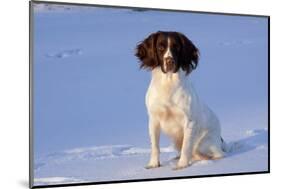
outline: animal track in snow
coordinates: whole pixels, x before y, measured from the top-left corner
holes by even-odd
[[[237,46],[246,45],[250,45],[254,42],[253,41],[246,39],[243,40],[229,41],[220,42],[219,44],[223,46]]]
[[[40,158],[36,161],[35,166],[35,170],[39,169],[47,164],[56,164],[65,163],[66,161],[85,160],[83,161],[92,160],[99,160],[117,158],[125,157],[130,156],[138,156],[149,155],[150,153],[150,148],[142,148],[136,147],[129,145],[110,145],[108,146],[98,146],[81,148],[77,148],[60,152],[56,152]],[[172,146],[167,146],[169,147],[160,148],[161,153],[171,153],[175,152],[175,151]]]
[[[254,130],[247,130],[246,132],[246,136],[256,136],[258,133],[258,131]]]
[[[71,56],[77,55],[81,55],[82,53],[82,49],[71,49],[69,50],[65,50],[55,53],[50,53],[46,55],[46,57],[51,58],[65,58]]]

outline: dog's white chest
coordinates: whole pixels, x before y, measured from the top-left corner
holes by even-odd
[[[161,129],[168,135],[173,135],[178,134],[182,130],[184,122],[186,121],[186,113],[189,107],[189,100],[188,95],[183,87],[178,74],[174,74],[169,76],[156,73],[154,75],[155,79],[151,82],[146,98],[146,103],[149,113],[156,119],[160,122]]]
[[[165,133],[172,136],[177,134],[182,131],[185,118],[185,114],[184,113],[181,109],[176,106],[167,106],[163,105],[163,106],[160,105],[154,112],[156,119],[157,117],[160,123],[160,126],[164,133]]]
[[[187,108],[188,99],[190,95],[189,96],[188,91],[185,87],[185,85],[182,74],[179,70],[179,73],[174,73],[164,74],[159,68],[155,68],[153,71],[152,75],[152,79],[146,95],[146,104],[148,109],[158,107],[160,106],[168,111],[171,109],[172,112],[176,111],[177,113],[177,108],[182,109]],[[169,110],[167,110],[167,107],[169,107]]]

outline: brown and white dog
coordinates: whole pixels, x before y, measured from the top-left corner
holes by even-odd
[[[151,143],[151,158],[146,168],[155,168],[160,166],[159,157],[159,136],[161,130],[170,137],[179,153],[179,159],[175,168],[176,169],[186,168],[193,161],[205,159],[218,159],[223,157],[226,146],[221,137],[220,123],[214,113],[204,104],[200,101],[192,85],[189,80],[190,73],[197,67],[199,56],[198,50],[192,42],[185,36],[178,32],[167,32],[159,31],[150,35],[139,44],[137,46],[135,55],[138,57],[141,63],[140,67],[151,70],[152,76],[150,84],[146,94],[146,103],[149,119],[149,131]]]

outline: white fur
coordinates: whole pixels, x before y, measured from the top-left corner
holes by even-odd
[[[159,157],[159,135],[161,130],[171,138],[178,150],[180,155],[179,160],[176,166],[176,169],[187,167],[192,160],[198,160],[206,158],[217,159],[223,157],[222,144],[220,130],[220,125],[219,121],[213,112],[205,105],[200,101],[189,79],[181,69],[175,73],[163,73],[159,67],[152,70],[152,77],[146,96],[146,104],[149,117],[149,130],[151,142],[151,158],[146,168],[152,168],[160,166]]]
[[[170,47],[171,45],[170,46],[171,42],[170,44],[170,39],[168,36],[168,42],[167,49],[163,56],[164,58],[164,62],[163,67],[164,65],[164,70],[167,70],[167,67],[166,58],[170,57],[173,58]]]
[[[164,54],[164,59],[170,57],[172,57],[172,54],[170,48],[171,44],[170,46],[171,42],[170,44],[170,39],[168,36],[168,43],[166,52]]]

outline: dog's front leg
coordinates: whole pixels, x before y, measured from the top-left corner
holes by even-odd
[[[160,127],[159,122],[154,120],[155,119],[151,118],[149,120],[149,131],[151,146],[151,155],[150,160],[147,166],[146,167],[147,169],[159,167],[160,166],[159,157],[160,150],[159,149],[159,143]]]
[[[194,132],[193,134],[194,128],[194,121],[188,121],[185,125],[184,123],[183,134],[183,140],[180,157],[175,169],[180,169],[184,168],[188,166],[190,161],[192,157],[192,153],[194,140]]]

